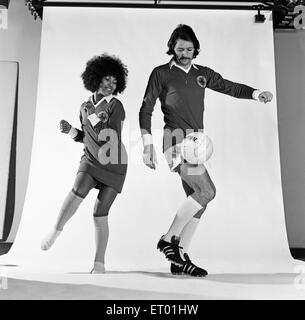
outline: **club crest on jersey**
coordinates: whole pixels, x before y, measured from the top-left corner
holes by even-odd
[[[98,113],[98,117],[99,117],[102,123],[106,123],[108,121],[109,117],[108,113],[106,111],[102,111]]]
[[[197,80],[197,83],[200,87],[205,88],[207,83],[207,79],[203,76],[198,76],[196,80]]]

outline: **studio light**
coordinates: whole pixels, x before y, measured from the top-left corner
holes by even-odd
[[[42,12],[43,10],[41,4],[44,0],[39,1],[35,0],[25,0],[25,4],[28,8],[28,9],[33,17],[35,21],[39,16],[41,20],[42,18]]]

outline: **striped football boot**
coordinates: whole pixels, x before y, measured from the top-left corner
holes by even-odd
[[[203,269],[198,267],[192,263],[187,253],[184,253],[183,255],[185,259],[184,264],[183,266],[178,266],[172,263],[170,269],[171,273],[174,275],[188,275],[196,277],[203,277],[207,275],[208,273],[207,271]]]
[[[179,241],[180,241],[179,237],[173,236],[172,235],[171,242],[168,242],[163,239],[164,236],[162,236],[157,245],[157,249],[159,249],[165,256],[169,261],[178,266],[183,266],[185,263],[181,255],[181,251],[179,251],[183,248],[179,246]]]

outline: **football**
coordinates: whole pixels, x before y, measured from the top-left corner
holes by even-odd
[[[181,155],[188,163],[193,164],[202,164],[208,160],[211,156],[213,152],[213,145],[211,139],[207,135],[202,132],[192,132],[185,137],[181,144]]]

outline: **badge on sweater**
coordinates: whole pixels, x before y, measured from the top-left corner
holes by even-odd
[[[200,87],[205,88],[207,83],[207,79],[203,76],[198,76],[196,80],[197,80],[197,83]]]
[[[98,113],[98,117],[99,117],[102,123],[106,123],[108,121],[109,117],[108,113],[106,111],[102,111]]]
[[[98,113],[98,115],[97,115],[100,119],[102,123],[106,123],[107,122],[109,118],[109,114],[110,114],[112,109],[110,104],[109,106],[107,106],[106,110],[104,110]]]

